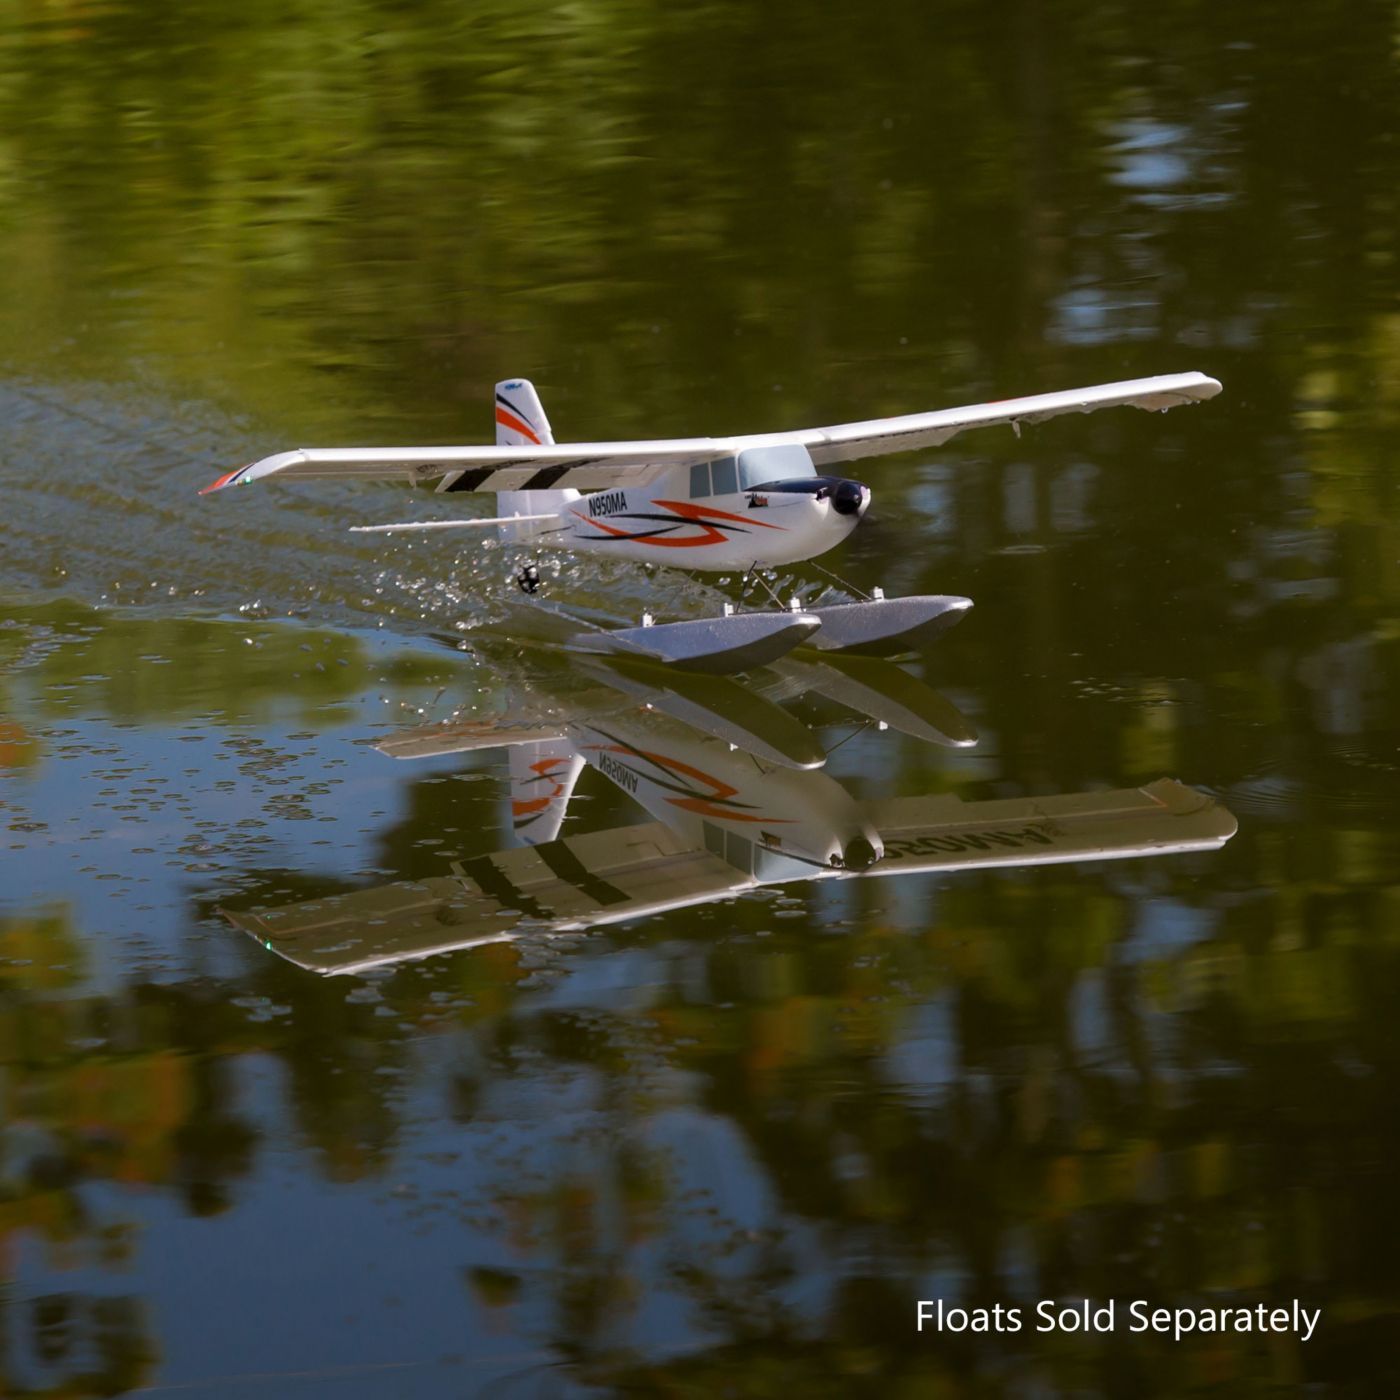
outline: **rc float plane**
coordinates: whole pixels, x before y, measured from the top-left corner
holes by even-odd
[[[814,559],[848,538],[872,501],[869,487],[840,473],[846,462],[938,446],[971,427],[1024,424],[1118,405],[1158,411],[1213,398],[1222,388],[1217,380],[1195,372],[1139,379],[963,407],[796,431],[715,438],[556,443],[536,388],[524,378],[501,381],[494,390],[495,446],[301,448],[278,453],[220,476],[203,494],[268,478],[390,480],[433,486],[439,494],[496,493],[502,514],[487,518],[412,521],[352,528],[372,533],[494,527],[501,541],[526,547],[747,574]],[[663,660],[710,669],[744,669],[801,642],[828,649],[875,648],[916,631],[949,626],[971,606],[967,598],[939,595],[887,599],[878,590],[873,598],[826,608],[736,613],[728,606],[722,618],[652,625],[645,647]],[[535,592],[539,575],[531,564],[517,578],[524,592]]]

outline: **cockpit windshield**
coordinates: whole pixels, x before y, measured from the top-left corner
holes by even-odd
[[[731,494],[782,481],[810,478],[816,472],[806,448],[795,443],[747,449],[734,457],[725,457],[692,466],[691,471],[690,495],[693,499]]]
[[[749,449],[739,454],[739,490],[750,490],[762,484],[814,476],[816,472],[806,448],[797,444],[784,444]]]

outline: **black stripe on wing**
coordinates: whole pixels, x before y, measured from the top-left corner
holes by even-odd
[[[556,876],[570,884],[600,905],[612,905],[626,902],[632,897],[598,875],[588,870],[575,852],[563,841],[558,840],[534,846],[535,853]]]
[[[527,491],[549,489],[564,475],[581,463],[568,463],[548,466],[537,472],[525,482],[520,489]]]
[[[496,899],[503,905],[532,918],[547,919],[553,915],[553,911],[519,888],[502,869],[486,855],[462,860],[459,867],[462,873],[475,882],[484,894]]]
[[[442,492],[472,491],[484,488],[488,490],[537,490],[548,489],[575,470],[610,460],[606,457],[595,455],[588,457],[578,457],[540,467],[522,482],[507,487],[488,484],[495,474],[533,466],[529,459],[501,460],[485,466],[464,468],[446,485],[439,488]],[[419,468],[420,477],[430,477],[440,472],[445,475],[452,469],[444,465],[440,467]],[[649,464],[639,461],[633,465],[638,468]],[[624,471],[627,464],[616,464]]]
[[[494,466],[464,469],[444,490],[450,492],[475,490],[500,468]]]

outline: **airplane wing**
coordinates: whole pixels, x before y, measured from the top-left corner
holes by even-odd
[[[202,490],[204,494],[274,476],[282,480],[340,479],[362,481],[386,480],[425,484],[436,481],[438,492],[499,492],[571,488],[587,490],[645,485],[672,468],[693,466],[735,453],[739,439],[694,439],[558,444],[543,446],[456,446],[388,448],[301,448],[278,453],[227,473]]]
[[[1196,372],[1133,380],[958,408],[789,432],[714,438],[669,439],[523,446],[460,446],[384,448],[300,448],[276,454],[231,471],[202,490],[204,494],[274,476],[286,480],[331,479],[436,482],[438,492],[490,492],[542,490],[569,487],[585,491],[647,484],[666,472],[715,460],[752,447],[789,443],[805,445],[817,466],[939,445],[970,427],[1036,422],[1064,414],[1120,405],[1163,411],[1181,404],[1209,399],[1221,391],[1220,382]]]
[[[1101,408],[1124,405],[1158,411],[1214,397],[1222,389],[1219,382],[1203,374],[1194,372],[1126,381],[936,411],[807,430],[791,436],[808,448],[815,464],[822,465],[940,445],[966,429],[1001,424],[1036,423],[1062,414],[1091,412]]]

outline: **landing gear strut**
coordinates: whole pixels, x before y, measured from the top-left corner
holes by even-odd
[[[538,591],[541,581],[537,567],[533,564],[527,564],[517,573],[516,582],[521,591],[532,596]]]
[[[757,561],[746,570],[741,582],[738,606],[742,607],[752,583],[757,583],[775,607],[780,609],[797,607],[798,601],[796,596],[786,605],[764,576],[759,565]],[[854,595],[859,601],[882,601],[885,596],[882,588],[877,587],[869,594],[812,560],[806,560],[806,564],[832,582]]]

